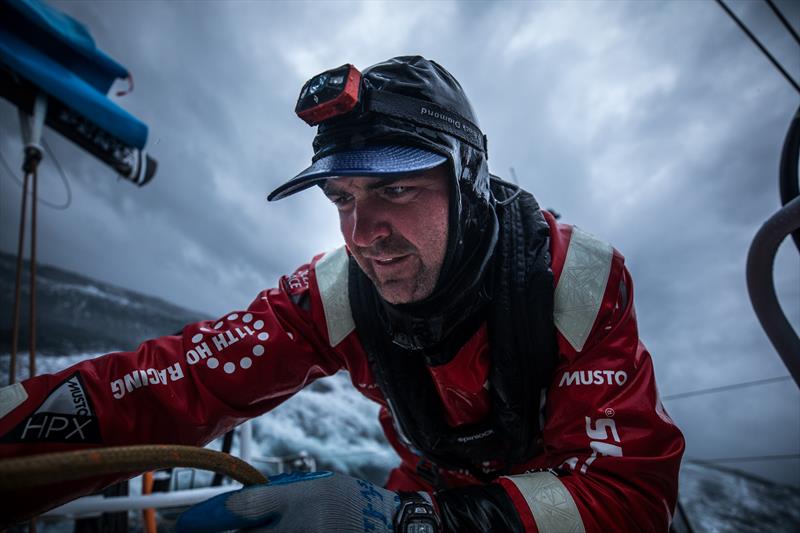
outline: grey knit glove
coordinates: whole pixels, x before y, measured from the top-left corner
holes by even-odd
[[[377,533],[393,531],[393,517],[401,503],[397,493],[378,487],[371,483],[345,475],[328,472],[300,473],[272,477],[269,484],[252,486],[217,496],[193,506],[181,515],[176,525],[177,532],[214,532],[248,528],[273,533],[334,531],[339,532],[373,532]]]

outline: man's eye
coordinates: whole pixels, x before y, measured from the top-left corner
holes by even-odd
[[[400,185],[394,186],[387,186],[383,188],[384,195],[390,198],[398,198],[408,194],[413,190],[413,187]]]
[[[353,196],[346,194],[335,194],[328,197],[332,203],[338,207],[346,206],[351,200]]]

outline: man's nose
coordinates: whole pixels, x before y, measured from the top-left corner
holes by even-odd
[[[352,237],[353,244],[360,247],[369,247],[381,239],[388,237],[391,233],[391,227],[383,210],[368,201],[360,205],[357,203],[352,214],[353,218]]]

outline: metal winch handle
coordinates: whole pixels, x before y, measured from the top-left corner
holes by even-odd
[[[141,445],[137,446],[112,447],[44,454],[0,460],[0,492],[49,485],[54,483],[120,473],[141,473],[146,471],[183,466],[223,473],[246,486],[267,483],[267,477],[243,460],[225,453],[198,447],[175,445]]]

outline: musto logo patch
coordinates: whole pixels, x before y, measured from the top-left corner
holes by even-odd
[[[601,370],[579,370],[581,371],[564,372],[559,382],[558,387],[577,385],[615,385],[622,386],[627,382],[628,376],[625,371]]]
[[[77,371],[59,385],[45,400],[38,409],[0,439],[0,442],[51,442],[74,443],[101,443],[99,424],[92,404],[79,373]]]

